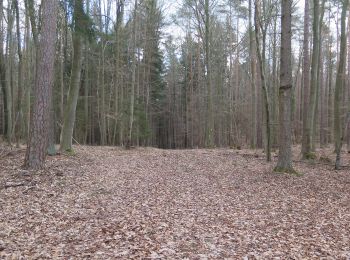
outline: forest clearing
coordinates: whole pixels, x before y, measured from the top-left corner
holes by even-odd
[[[350,0],[0,0],[0,259],[243,259],[350,259]]]
[[[273,172],[274,163],[267,163],[261,151],[218,149],[206,149],[173,151],[150,148],[140,148],[128,151],[119,148],[76,146],[76,156],[60,155],[48,158],[47,167],[33,175],[19,167],[23,161],[24,150],[14,150],[10,154],[3,152],[0,160],[0,258],[5,259],[87,259],[271,259],[275,257],[281,259],[322,259],[350,259],[350,168],[334,171],[334,164],[324,158],[334,159],[331,149],[317,150],[318,159],[313,162],[296,162],[295,167],[303,176],[282,175]],[[350,166],[350,155],[343,153],[344,165]],[[296,161],[300,147],[294,148]],[[17,187],[4,187],[13,184],[24,184]]]

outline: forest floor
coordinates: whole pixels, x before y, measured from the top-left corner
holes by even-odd
[[[187,150],[171,151],[148,148],[143,148],[127,151],[120,148],[78,146],[76,150],[77,154],[70,157],[61,155],[49,158],[45,169],[36,174],[20,169],[24,155],[25,149],[15,149],[8,153],[4,147],[0,152],[0,259],[206,259],[321,259],[350,259],[350,154],[343,154],[345,168],[341,171],[333,171],[333,164],[325,158],[335,159],[330,149],[318,151],[319,159],[312,163],[297,161],[294,167],[304,175],[300,177],[272,173],[275,162],[267,164],[261,151],[217,149],[211,150]]]

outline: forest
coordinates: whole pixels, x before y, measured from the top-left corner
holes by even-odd
[[[0,259],[308,259],[346,259],[350,257],[350,152],[350,0],[19,0],[0,0]]]

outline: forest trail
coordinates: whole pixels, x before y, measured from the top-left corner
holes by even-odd
[[[59,156],[48,158],[46,169],[34,175],[19,169],[24,155],[23,151],[18,151],[0,158],[0,258],[21,257],[28,259],[68,259],[138,259],[142,258],[155,259],[263,259],[289,256],[293,259],[331,257],[345,259],[350,258],[350,170],[335,172],[332,165],[296,163],[296,169],[305,174],[301,177],[272,174],[274,163],[266,163],[261,153],[220,149],[214,150],[192,150],[170,151],[147,148],[126,151],[118,148],[92,147],[77,147],[77,156]],[[24,186],[4,188],[10,183]],[[350,156],[343,154],[349,165]]]

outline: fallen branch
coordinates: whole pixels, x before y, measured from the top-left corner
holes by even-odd
[[[5,189],[13,187],[16,187],[25,186],[26,183],[25,182],[21,182],[17,183],[7,182],[9,183],[5,183],[4,188],[5,186]]]

